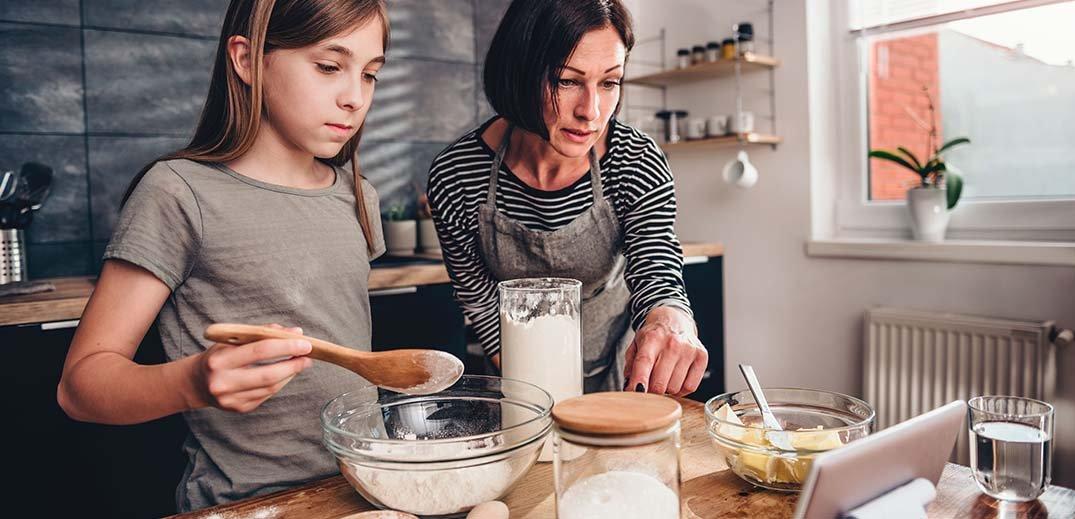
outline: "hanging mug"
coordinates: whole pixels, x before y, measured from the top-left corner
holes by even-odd
[[[736,158],[728,162],[723,169],[723,179],[728,183],[744,189],[751,187],[758,181],[758,170],[750,163],[749,158],[745,150],[740,150],[737,154]]]

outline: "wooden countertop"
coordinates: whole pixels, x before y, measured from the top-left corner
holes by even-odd
[[[93,289],[95,278],[91,277],[44,278],[56,286],[55,291],[19,296],[0,297],[0,326],[45,323],[79,319]],[[449,276],[443,263],[432,264],[378,267],[371,269],[369,287],[371,291],[405,287],[449,283]],[[683,244],[684,256],[723,256],[724,246],[718,243]]]
[[[798,494],[766,490],[747,483],[731,472],[710,443],[706,431],[703,405],[691,400],[679,399],[683,406],[681,466],[683,518],[792,518]],[[374,510],[340,475],[290,490],[172,517],[186,519],[226,518],[231,519],[269,519],[291,517],[314,519],[343,519],[358,512]],[[1052,486],[1037,502],[1020,505],[1002,505],[980,493],[967,467],[948,464],[937,489],[937,497],[928,510],[929,518],[1056,517],[1075,517],[1075,490]],[[542,519],[555,517],[551,463],[536,463],[530,471],[504,499],[511,511],[511,519]]]

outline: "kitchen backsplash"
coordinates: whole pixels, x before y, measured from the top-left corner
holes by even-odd
[[[27,232],[30,277],[95,274],[118,212],[120,199],[133,175],[150,160],[185,144],[196,122],[204,100],[226,0],[6,0],[0,4],[0,98],[0,170],[17,169],[23,162],[36,161],[50,165],[56,174],[51,195]],[[429,164],[440,150],[491,114],[481,91],[480,68],[489,42],[509,0],[388,0],[393,38],[369,116],[360,155],[363,172],[372,181],[382,199],[382,208],[394,203],[412,204],[416,193],[424,191]]]

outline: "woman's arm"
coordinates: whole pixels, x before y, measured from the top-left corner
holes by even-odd
[[[170,293],[168,286],[145,269],[121,260],[107,260],[71,344],[57,391],[57,399],[62,409],[74,420],[112,424],[130,424],[144,422],[186,410],[210,406],[237,412],[251,411],[282,388],[291,378],[311,363],[309,359],[300,357],[262,366],[250,366],[269,359],[304,355],[310,351],[310,343],[303,341],[261,341],[241,346],[216,344],[202,353],[160,365],[139,365],[132,360],[140,342]]]
[[[434,160],[431,166],[427,192],[430,208],[443,253],[444,261],[452,284],[455,297],[472,326],[486,355],[499,367],[500,332],[499,323],[497,281],[489,271],[479,251],[478,233],[473,221],[476,201],[468,198],[456,169],[452,165],[451,147]]]
[[[486,355],[499,367],[500,332],[499,325],[497,283],[488,270],[478,251],[476,232],[468,231],[441,217],[438,210],[433,208],[434,221],[442,248],[444,261],[449,274],[456,298],[467,317],[470,321]]]
[[[622,216],[625,236],[624,254],[627,260],[625,279],[631,291],[630,305],[636,336],[626,354],[625,372],[626,384],[625,389],[686,396],[697,389],[708,362],[708,354],[698,338],[682,276],[683,259],[680,243],[674,229],[676,206],[673,179],[666,160],[654,144],[649,143],[647,150],[637,161],[637,170],[621,181],[631,183],[632,199],[626,204],[628,208]]]

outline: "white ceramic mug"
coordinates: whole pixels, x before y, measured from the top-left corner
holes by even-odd
[[[728,183],[744,189],[752,186],[758,181],[758,171],[750,162],[746,151],[740,150],[737,154],[736,158],[728,162],[723,169],[723,179]]]
[[[696,139],[701,139],[706,137],[706,119],[694,117],[687,119],[685,123],[686,129],[686,138],[691,140]]]
[[[709,117],[706,121],[706,133],[708,137],[719,137],[730,133],[728,128],[729,116],[725,115],[721,115],[719,116],[715,116]]]
[[[729,117],[730,119],[730,131],[733,133],[748,133],[754,131],[754,113],[747,111],[739,112],[739,118],[733,115]]]

